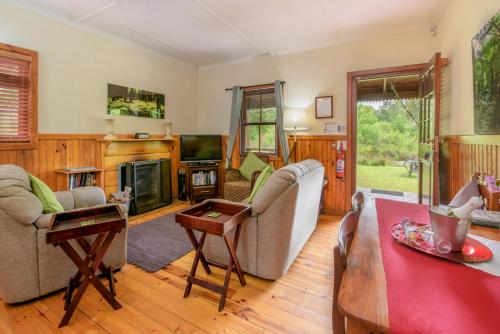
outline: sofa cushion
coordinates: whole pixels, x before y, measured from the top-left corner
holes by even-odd
[[[38,197],[42,204],[44,213],[54,213],[63,212],[64,210],[63,206],[59,202],[56,197],[53,191],[42,181],[31,174],[29,174],[30,182],[33,193]]]
[[[3,210],[8,217],[21,224],[28,225],[32,224],[42,213],[42,205],[36,196],[32,193],[28,175],[21,167],[15,165],[5,164],[0,166],[0,210]]]
[[[239,170],[243,177],[250,181],[252,177],[252,174],[256,171],[261,171],[268,165],[263,161],[256,155],[253,152],[249,152],[246,157],[243,163],[240,167]]]
[[[248,201],[251,204],[253,200],[258,192],[265,184],[274,171],[274,168],[272,164],[268,164],[268,165],[259,175],[255,183]]]
[[[64,209],[64,211],[73,210],[75,207],[74,199],[73,195],[71,191],[58,191],[60,192],[55,192],[55,195],[57,199]]]
[[[262,188],[256,195],[251,204],[256,213],[261,213],[287,189],[291,185],[308,173],[318,168],[322,167],[322,164],[316,160],[310,159],[286,166],[273,173]]]

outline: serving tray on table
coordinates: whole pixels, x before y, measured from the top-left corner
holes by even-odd
[[[402,223],[396,223],[391,228],[391,234],[397,242],[424,253],[451,261],[457,262],[476,263],[489,261],[493,257],[493,253],[487,246],[475,239],[468,237],[467,236],[461,252],[447,252],[439,251],[431,236],[430,238],[427,236],[432,235],[431,225],[418,225],[414,231],[410,232],[412,234],[410,238],[405,237]]]

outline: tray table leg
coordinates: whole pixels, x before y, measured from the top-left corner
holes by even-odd
[[[241,228],[241,224],[236,227],[235,236],[232,242],[225,234],[223,237],[225,241],[230,256],[226,270],[225,278],[224,282],[223,289],[219,303],[218,311],[221,312],[224,307],[230,280],[231,274],[235,267],[239,279],[242,286],[246,286],[246,281],[237,258],[236,251],[238,245]]]
[[[186,228],[186,231],[189,238],[192,244],[195,251],[198,249],[199,244],[193,231],[189,229]],[[211,269],[210,271],[209,265],[203,253],[201,251],[200,258],[201,262],[204,269],[207,274],[211,274]]]
[[[197,244],[196,252],[192,267],[190,273],[190,274],[187,279],[187,283],[184,295],[184,298],[187,298],[189,295],[191,290],[193,278],[195,278],[197,267],[199,262],[203,255],[202,250],[205,240],[206,236],[206,232],[203,232],[198,245]],[[194,237],[194,233],[190,230],[189,230],[193,235]],[[203,264],[203,259],[202,262]]]
[[[104,285],[97,279],[96,272],[116,233],[116,231],[112,231],[110,232],[100,234],[94,243],[91,248],[96,247],[95,256],[94,256],[89,252],[83,260],[73,247],[72,247],[67,240],[58,244],[78,268],[81,277],[83,278],[81,282],[75,297],[71,300],[64,316],[60,323],[59,328],[67,325],[76,308],[87,288],[89,284],[92,284],[115,310],[121,308],[121,306],[110,291],[106,289]],[[99,244],[102,239],[101,235],[107,235],[101,246],[96,245],[99,238]]]

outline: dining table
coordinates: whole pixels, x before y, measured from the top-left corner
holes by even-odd
[[[400,327],[396,332],[416,333],[421,332],[446,332],[439,330],[417,330],[413,327],[407,330],[401,330],[404,317],[399,319],[397,325],[389,310],[402,311],[389,304],[395,300],[399,301],[398,307],[404,305],[404,301],[415,302],[414,296],[411,296],[412,284],[418,284],[419,280],[425,280],[425,277],[414,280],[410,279],[404,282],[393,281],[388,285],[387,275],[402,270],[408,270],[412,265],[392,268],[384,268],[388,265],[387,254],[383,257],[383,250],[381,244],[385,245],[385,252],[392,250],[403,253],[409,256],[428,257],[420,259],[426,261],[426,270],[435,265],[435,271],[442,277],[448,273],[443,268],[447,268],[455,275],[460,276],[461,270],[468,274],[474,275],[484,275],[489,285],[494,280],[500,284],[500,278],[466,266],[461,263],[454,263],[425,254],[419,252],[379,234],[379,219],[381,215],[381,202],[386,208],[386,215],[396,220],[402,218],[397,216],[391,217],[393,207],[408,213],[408,218],[412,219],[412,212],[419,212],[419,223],[430,224],[427,208],[422,205],[411,203],[400,203],[377,199],[368,195],[359,218],[358,225],[347,259],[347,267],[341,283],[337,304],[341,313],[346,317],[346,333],[384,333],[393,332],[394,327]],[[493,240],[500,241],[500,230],[496,228],[484,227],[472,225],[469,233]],[[446,289],[450,282],[445,279],[436,279],[432,284],[432,288],[424,302],[436,303],[433,299],[433,295],[439,296],[439,291]],[[456,319],[470,319],[470,321],[479,321],[481,314],[473,314],[480,311],[465,307],[467,312],[463,314],[455,314]],[[447,316],[435,311],[430,306],[428,311],[424,308],[420,307],[422,323],[433,317]],[[453,291],[451,301],[442,300],[444,311],[448,302],[464,304],[468,302],[461,300],[460,292]],[[499,290],[493,289],[494,298],[483,301],[491,307],[497,307],[500,302]],[[396,289],[400,285],[408,286],[409,293],[405,295],[393,295],[402,289]],[[469,282],[481,286],[483,276],[478,282]],[[406,305],[405,311],[413,309],[411,305]],[[443,323],[450,319],[437,319]],[[410,318],[405,325],[412,325]],[[461,310],[465,306],[459,305],[457,309]],[[414,266],[419,266],[419,261],[415,261]],[[389,295],[392,299],[388,298],[388,292],[393,293]],[[487,295],[489,290],[485,289]]]

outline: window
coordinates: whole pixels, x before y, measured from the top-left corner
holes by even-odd
[[[37,52],[0,43],[0,149],[26,149],[36,147],[37,131]]]
[[[242,105],[242,110],[240,131],[241,145],[241,154],[244,155],[249,152],[254,152],[260,154],[277,155],[277,139],[276,116],[276,104],[274,88],[270,87],[265,89],[251,90],[244,91]]]

